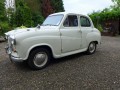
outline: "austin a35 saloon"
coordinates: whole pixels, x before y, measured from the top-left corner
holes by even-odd
[[[61,13],[56,13],[49,15],[43,23],[43,24],[38,26],[34,28],[30,28],[18,29],[10,31],[6,33],[5,34],[8,41],[8,42],[5,49],[7,50],[5,51],[9,54],[10,60],[11,60],[15,62],[27,61],[30,67],[34,69],[40,69],[44,68],[48,65],[52,58],[59,58],[74,54],[82,52],[86,52],[88,54],[93,54],[96,50],[97,45],[100,44],[101,39],[101,35],[99,31],[94,26],[91,19],[87,16],[81,14],[75,13],[59,12]]]

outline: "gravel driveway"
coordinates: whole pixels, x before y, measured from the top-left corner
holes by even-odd
[[[10,62],[3,49],[1,48],[4,48],[4,43],[0,43],[0,90],[120,90],[120,37],[102,37],[102,44],[99,46],[98,47],[96,53],[92,55],[85,55],[84,53],[78,54],[63,58],[55,60],[46,68],[42,70],[36,71],[31,70],[27,65],[28,64],[23,63],[15,64]]]

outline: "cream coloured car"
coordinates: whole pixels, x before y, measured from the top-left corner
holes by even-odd
[[[89,54],[93,54],[96,50],[97,44],[100,44],[101,40],[101,35],[99,31],[94,26],[90,18],[89,17],[78,13],[73,13],[61,12],[59,13],[55,13],[48,16],[41,26],[37,26],[36,28],[29,28],[12,30],[12,31],[5,33],[8,43],[6,46],[6,51],[9,55],[11,60],[15,62],[27,61],[30,67],[34,69],[41,69],[47,66],[52,58],[59,58],[74,54],[82,52],[86,52]]]

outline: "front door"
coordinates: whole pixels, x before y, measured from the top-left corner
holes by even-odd
[[[62,53],[65,53],[73,51],[78,50],[80,49],[81,41],[81,35],[82,37],[81,33],[82,34],[80,30],[78,20],[78,16],[76,15],[68,15],[65,20],[63,24],[63,25],[60,30],[62,43],[61,45],[62,47]]]

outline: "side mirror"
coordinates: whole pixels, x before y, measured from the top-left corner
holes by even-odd
[[[39,25],[38,23],[37,28],[41,29],[39,28],[41,27],[40,24]]]

